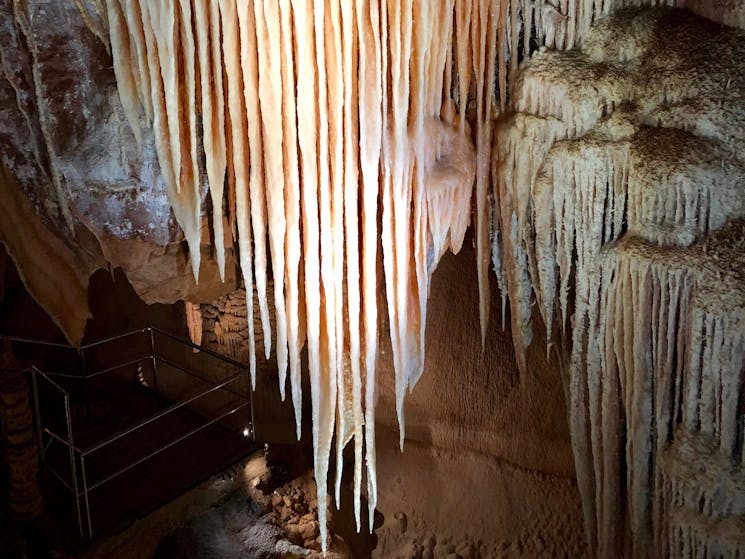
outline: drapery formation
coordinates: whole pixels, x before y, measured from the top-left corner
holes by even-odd
[[[640,145],[669,140],[638,131],[640,123],[695,129],[682,111],[634,112],[627,103],[656,107],[688,98],[650,80],[633,84],[620,75],[622,66],[643,51],[641,43],[604,44],[590,29],[597,19],[625,5],[683,5],[705,12],[711,8],[703,1],[521,0],[249,0],[107,0],[106,5],[115,72],[123,107],[137,137],[142,125],[154,128],[158,157],[176,219],[184,231],[195,276],[199,275],[201,186],[206,183],[210,192],[214,251],[224,273],[223,225],[237,240],[250,318],[256,289],[267,357],[274,341],[283,397],[288,375],[299,435],[301,414],[300,348],[307,346],[311,392],[315,470],[320,496],[326,492],[329,461],[333,451],[339,462],[335,484],[338,502],[343,447],[354,440],[355,513],[359,528],[362,479],[366,476],[370,524],[376,503],[374,407],[379,318],[387,311],[395,367],[397,412],[404,444],[404,397],[422,375],[427,298],[431,273],[445,250],[459,251],[474,208],[482,338],[488,325],[489,266],[492,261],[503,297],[510,297],[514,341],[520,368],[525,371],[524,351],[530,343],[533,299],[549,329],[570,347],[568,387],[574,443],[588,535],[597,553],[620,545],[610,519],[624,507],[620,487],[603,472],[611,472],[622,441],[602,436],[621,425],[592,409],[617,410],[614,396],[642,367],[623,360],[629,372],[598,384],[631,338],[621,326],[606,331],[605,305],[622,305],[594,271],[610,258],[603,274],[632,276],[618,293],[640,280],[638,296],[651,297],[673,285],[688,290],[688,277],[656,275],[658,284],[602,250],[631,230],[652,244],[685,246],[737,215],[737,208],[722,219],[712,208],[713,199],[682,183],[669,184],[666,191],[651,196],[649,184],[631,174],[645,164]],[[625,400],[629,428],[629,464],[646,473],[645,461],[659,453],[639,426],[649,419],[650,387]],[[645,545],[649,479],[639,472],[628,479],[631,527],[640,550]],[[520,75],[517,67],[538,45],[561,50],[582,45],[584,52],[540,52]],[[256,369],[253,322],[248,320],[252,380]],[[275,331],[270,331],[267,285],[272,286]],[[323,541],[326,545],[325,506],[318,507]],[[677,291],[665,303],[673,309],[683,300]],[[640,23],[642,33],[653,28],[652,20]],[[698,140],[673,137],[687,146]],[[667,368],[669,351],[658,359]],[[494,119],[507,111],[497,130]]]
[[[525,65],[516,81],[508,117],[498,127],[493,162],[497,203],[495,263],[509,294],[515,348],[520,362],[531,341],[534,304],[564,360],[569,419],[587,536],[594,557],[737,557],[745,550],[739,516],[745,495],[742,473],[742,387],[745,380],[745,279],[742,274],[745,206],[745,126],[745,74],[739,61],[745,54],[745,34],[676,10],[625,10],[599,24],[583,37],[581,49],[539,52]],[[710,468],[718,474],[703,476]]]

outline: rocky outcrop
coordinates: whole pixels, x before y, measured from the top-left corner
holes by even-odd
[[[181,233],[174,221],[155,151],[152,129],[144,126],[139,144],[123,113],[108,47],[107,23],[98,2],[18,2],[2,0],[0,4],[0,159],[3,169],[3,211],[17,219],[0,219],[0,234],[32,294],[60,325],[70,341],[78,342],[87,318],[87,277],[98,267],[121,267],[145,302],[174,302],[180,299],[211,300],[238,287],[229,249],[226,283],[220,281],[214,255],[208,246],[211,232],[207,225],[203,226],[204,257],[199,286],[188,271],[188,260]],[[52,279],[61,260],[70,277],[65,283]],[[69,306],[62,312],[57,300],[66,298]],[[67,294],[54,291],[64,284]],[[43,224],[43,230],[30,224],[37,221]],[[7,240],[15,237],[26,246]],[[45,254],[40,247],[51,247]]]
[[[46,311],[65,334],[70,342],[77,345],[82,339],[90,313],[88,307],[88,281],[91,274],[105,263],[96,250],[95,241],[86,235],[87,231],[81,226],[77,246],[71,246],[44,223],[23,194],[13,176],[0,164],[0,240],[13,260],[29,292]]]

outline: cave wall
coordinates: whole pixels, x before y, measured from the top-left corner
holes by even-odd
[[[145,127],[138,143],[125,117],[116,85],[100,2],[18,2],[3,0],[0,5],[0,61],[3,78],[0,82],[0,186],[3,190],[3,218],[0,222],[0,236],[21,268],[30,291],[56,319],[71,342],[79,344],[89,312],[84,295],[89,277],[98,269],[121,269],[142,299],[148,303],[172,303],[184,299],[210,300],[237,288],[231,237],[226,232],[228,275],[221,283],[214,254],[209,246],[213,233],[206,219],[202,225],[203,271],[199,285],[192,277],[181,231],[174,221],[155,152],[152,129]],[[59,269],[69,270],[66,295],[54,294],[54,282],[44,281]],[[55,246],[45,257],[42,245]],[[11,204],[19,196],[26,199]]]
[[[503,327],[494,319],[482,348],[479,337],[477,276],[474,268],[475,250],[468,239],[461,255],[445,255],[433,278],[427,327],[425,374],[406,400],[407,437],[401,454],[398,447],[392,367],[383,348],[380,370],[381,382],[377,418],[380,479],[378,508],[385,516],[374,557],[446,557],[454,551],[465,557],[478,551],[481,557],[581,557],[585,553],[580,504],[576,484],[560,369],[555,356],[547,359],[542,331],[536,333],[536,342],[527,355],[525,374],[519,375],[508,322]],[[492,317],[500,316],[499,302],[492,302]],[[416,555],[429,549],[434,555]]]
[[[506,120],[500,125],[493,164],[499,179],[501,231],[510,230],[500,241],[510,299],[516,348],[529,346],[536,306],[560,348],[565,347],[570,425],[587,534],[593,555],[641,557],[742,554],[742,539],[730,526],[738,522],[742,406],[740,402],[744,371],[741,270],[745,182],[742,153],[745,112],[742,30],[720,25],[680,9],[622,9],[587,32],[580,47],[570,51],[541,51],[522,66]],[[720,482],[690,481],[705,462],[720,472]],[[725,502],[714,497],[727,486]],[[715,456],[704,449],[720,447]]]

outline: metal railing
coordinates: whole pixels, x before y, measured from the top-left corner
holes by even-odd
[[[45,469],[73,494],[77,524],[81,540],[93,539],[94,529],[91,514],[90,493],[143,463],[205,429],[237,415],[240,410],[247,410],[246,423],[241,423],[241,434],[255,443],[252,391],[248,383],[248,366],[212,351],[152,327],[147,327],[76,348],[62,344],[26,338],[10,337],[15,344],[28,344],[37,348],[45,346],[53,352],[74,352],[77,356],[67,355],[44,367],[35,365],[30,368],[40,456]],[[76,392],[85,392],[87,383],[96,378],[132,367],[136,370],[139,384],[171,404],[100,438],[80,444],[72,411]],[[201,423],[165,442],[153,450],[147,451],[105,473],[100,479],[92,480],[87,468],[93,456],[124,438],[142,430],[184,407],[203,419]],[[184,374],[204,385],[197,391],[186,394],[174,393],[173,386],[179,385],[174,376]],[[209,406],[198,406],[199,401],[219,393],[229,393],[232,399],[226,409],[213,409]],[[183,362],[198,359],[212,361],[206,368],[214,372],[216,363],[224,368],[216,378],[209,378],[209,371],[197,371]],[[61,445],[65,450],[66,458],[58,465],[46,459],[53,444]],[[168,345],[178,354],[181,349],[182,360],[166,351]],[[89,415],[87,398],[83,397],[85,415]],[[111,352],[111,345],[118,342],[120,346]],[[149,364],[150,369],[145,376],[144,363]],[[56,364],[64,371],[52,371]],[[183,350],[188,350],[191,356],[188,360]],[[163,386],[168,379],[172,387]],[[121,361],[111,363],[112,357]],[[99,349],[104,351],[104,355],[98,355]]]

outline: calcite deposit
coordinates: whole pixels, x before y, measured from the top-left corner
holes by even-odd
[[[302,432],[304,374],[309,378],[315,477],[320,494],[333,485],[338,504],[346,445],[352,443],[353,511],[357,528],[372,527],[377,496],[375,415],[383,334],[389,339],[400,447],[405,440],[405,398],[424,374],[427,313],[432,273],[448,248],[458,253],[473,223],[481,343],[490,332],[490,267],[494,268],[504,311],[509,306],[518,370],[527,376],[537,316],[548,334],[545,350],[561,364],[587,537],[592,554],[639,556],[743,552],[731,526],[734,505],[710,499],[696,509],[675,456],[713,447],[733,461],[742,445],[739,396],[743,370],[742,279],[739,274],[745,193],[745,45],[743,0],[336,0],[83,0],[52,2],[0,0],[0,236],[28,289],[74,345],[80,343],[88,316],[87,283],[95,269],[120,267],[145,302],[185,301],[192,340],[214,340],[247,361],[254,387],[261,353],[276,360],[280,395],[291,394],[297,438]],[[320,545],[326,550],[326,506],[318,507]],[[245,298],[241,309],[227,310],[237,295]],[[367,524],[360,508],[367,492]],[[328,482],[334,457],[337,479]]]

